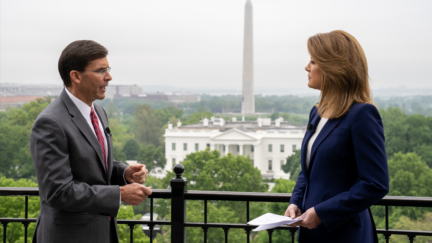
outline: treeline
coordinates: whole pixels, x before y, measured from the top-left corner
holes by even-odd
[[[281,113],[300,114],[309,114],[311,107],[319,101],[319,96],[307,96],[303,97],[291,95],[285,95],[279,96],[273,95],[269,96],[255,95],[255,102],[256,112],[269,114],[277,112]],[[225,95],[217,96],[202,94],[200,102],[178,104],[178,108],[184,111],[185,114],[190,114],[207,111],[217,114],[224,113],[240,113],[241,109],[241,95]],[[421,114],[427,116],[432,116],[432,96],[411,96],[407,97],[400,96],[396,97],[374,97],[374,102],[380,109],[399,108],[405,113],[409,115],[416,114]],[[127,98],[114,100],[114,103],[125,116],[132,116],[135,110],[135,106],[141,104],[148,104],[154,109],[160,109],[167,106],[172,106],[175,104],[163,100],[157,101],[139,100]],[[109,100],[97,101],[105,106],[110,102]]]
[[[380,97],[374,98],[374,101],[378,107],[382,109],[393,108],[400,108],[401,111],[409,115],[418,114],[428,116],[432,116],[432,96],[416,96],[412,97],[412,96],[408,97],[398,96],[399,97],[382,98]]]
[[[312,106],[318,101],[318,97],[311,96],[301,97],[292,95],[280,96],[269,96],[255,95],[255,111],[261,113],[272,113],[277,112],[299,114],[308,114]],[[187,114],[191,114],[206,111],[217,114],[222,113],[241,113],[241,95],[228,95],[216,96],[202,94],[200,102],[192,103],[186,103],[178,104],[178,108],[182,110]],[[113,100],[115,104],[124,115],[133,115],[134,107],[139,104],[147,104],[156,109],[160,109],[167,106],[173,106],[172,103],[162,100],[155,101],[141,100],[125,98]],[[111,101],[107,100],[98,101],[101,105],[105,106]]]

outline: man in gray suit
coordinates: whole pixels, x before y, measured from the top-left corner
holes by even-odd
[[[119,242],[117,230],[116,217],[122,201],[131,205],[137,205],[148,197],[151,193],[151,189],[141,185],[146,180],[148,170],[142,165],[128,166],[113,159],[112,135],[109,128],[108,119],[104,109],[99,105],[92,102],[98,99],[104,99],[106,88],[111,78],[109,64],[107,58],[108,52],[106,48],[93,41],[84,40],[71,43],[63,51],[59,60],[58,68],[65,87],[59,98],[54,101],[38,116],[33,127],[30,140],[30,147],[38,181],[41,201],[41,210],[37,220],[33,242],[48,243],[60,242],[65,243],[70,243],[88,242],[95,243]]]

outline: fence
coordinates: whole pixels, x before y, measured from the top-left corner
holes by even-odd
[[[171,225],[171,243],[182,243],[186,242],[186,235],[185,231],[186,227],[198,227],[203,229],[204,235],[204,242],[207,242],[207,233],[209,228],[222,228],[225,234],[225,242],[228,242],[228,233],[230,229],[240,228],[245,230],[245,242],[250,242],[250,233],[252,229],[256,227],[245,224],[213,223],[207,223],[207,217],[208,213],[207,206],[209,200],[230,201],[240,201],[245,202],[247,222],[249,219],[249,208],[250,202],[289,202],[291,195],[290,193],[265,193],[243,192],[200,191],[184,191],[187,180],[181,176],[184,170],[182,164],[178,164],[173,168],[177,176],[171,180],[171,189],[154,189],[152,194],[149,198],[150,202],[150,221],[136,220],[118,220],[117,224],[127,224],[130,228],[130,242],[133,243],[133,229],[135,225],[146,224],[149,226],[150,234],[150,242],[153,242],[153,231],[155,225]],[[423,231],[395,230],[389,229],[389,221],[388,206],[395,206],[424,207],[432,207],[432,197],[414,197],[386,196],[374,205],[384,205],[386,225],[386,229],[377,229],[377,233],[384,235],[388,243],[391,235],[406,235],[408,241],[413,242],[416,236],[432,236],[432,231]],[[38,188],[0,187],[0,196],[25,196],[25,218],[0,218],[0,222],[3,226],[3,242],[6,243],[6,232],[8,224],[16,222],[22,223],[25,230],[24,238],[27,243],[27,231],[29,223],[35,223],[36,219],[32,218],[28,218],[28,196],[39,196],[39,192]],[[186,222],[186,200],[204,200],[204,222],[200,223]],[[167,199],[171,199],[171,221],[167,221],[153,220],[154,199],[158,198]],[[271,243],[274,230],[286,230],[290,231],[291,237],[291,243],[295,242],[296,227],[281,226],[274,229],[267,230],[269,237],[269,242]]]

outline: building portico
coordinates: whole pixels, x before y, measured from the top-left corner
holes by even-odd
[[[284,173],[281,167],[286,162],[286,158],[293,154],[295,150],[299,149],[307,127],[299,126],[295,126],[283,121],[283,118],[279,118],[272,122],[269,118],[258,118],[257,121],[226,121],[221,118],[216,118],[212,117],[211,119],[204,118],[200,123],[196,124],[182,126],[180,122],[175,129],[171,123],[165,131],[165,150],[167,163],[164,171],[169,170],[176,164],[184,160],[188,154],[198,151],[204,150],[207,148],[220,151],[221,156],[225,156],[229,153],[235,156],[240,156],[249,157],[254,166],[260,170],[263,178],[284,178],[289,179],[289,174]]]

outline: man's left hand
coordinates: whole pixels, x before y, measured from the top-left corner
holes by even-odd
[[[314,207],[308,209],[304,214],[299,217],[299,218],[304,220],[302,221],[297,222],[295,226],[299,226],[304,227],[309,229],[313,229],[317,227],[317,226],[321,224],[321,221],[315,211]],[[290,226],[292,226],[291,224]]]
[[[141,164],[134,164],[136,165],[131,165],[125,169],[125,179],[130,183],[137,183],[141,184],[145,183],[148,174],[148,170],[147,170],[145,165]]]

